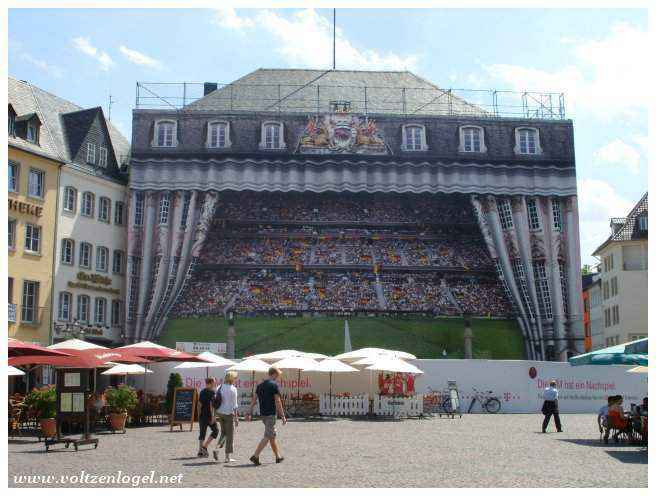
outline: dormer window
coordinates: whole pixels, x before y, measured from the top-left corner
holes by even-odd
[[[107,148],[100,145],[99,150],[99,155],[98,166],[103,168],[107,167]]]
[[[262,124],[262,130],[260,148],[264,149],[273,150],[283,149],[286,147],[283,135],[283,124],[279,122],[266,122]]]
[[[13,121],[14,133],[27,141],[39,145],[39,131],[41,122],[36,112],[28,114],[14,117]],[[10,107],[10,121],[11,119],[12,110]]]
[[[177,146],[177,124],[175,121],[165,120],[155,122],[155,129],[153,146],[160,147],[173,147]]]
[[[535,128],[517,128],[515,131],[515,136],[516,142],[514,150],[516,154],[531,155],[537,155],[542,153],[539,137],[539,131]]]
[[[469,153],[486,153],[486,149],[484,137],[484,128],[477,126],[464,126],[460,128],[460,142],[459,151]]]
[[[412,124],[410,125],[404,125],[402,129],[403,131],[402,151],[423,151],[428,149],[426,142],[425,127],[421,125]]]
[[[12,104],[9,104],[8,111],[8,133],[11,137],[16,136],[16,113],[11,105]]]
[[[96,145],[93,143],[87,143],[87,147],[86,160],[87,163],[92,165],[96,163]]]
[[[28,122],[27,124],[27,128],[26,137],[27,141],[37,144],[39,140],[38,139],[38,128],[35,122]]]
[[[227,148],[231,145],[229,137],[229,122],[216,121],[208,123],[207,141],[206,146],[209,148]]]

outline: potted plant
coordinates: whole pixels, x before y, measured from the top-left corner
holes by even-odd
[[[170,415],[172,411],[173,405],[173,399],[176,388],[182,387],[183,383],[181,377],[179,373],[171,373],[167,385],[167,391],[165,403],[165,408],[166,412]]]
[[[125,427],[128,411],[133,409],[137,403],[137,395],[134,389],[124,384],[116,388],[108,388],[105,393],[106,399],[110,412],[110,423],[113,431],[121,431],[125,432]]]
[[[51,385],[33,389],[25,398],[25,402],[27,406],[35,415],[39,420],[40,426],[43,433],[46,438],[53,438],[57,435],[56,412],[57,411],[56,404],[57,403],[55,386]]]

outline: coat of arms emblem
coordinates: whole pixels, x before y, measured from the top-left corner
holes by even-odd
[[[364,117],[340,114],[327,114],[322,116],[311,116],[301,137],[298,152],[308,154],[328,154],[341,153],[381,155],[388,154],[388,150],[382,135],[376,126],[375,120]]]

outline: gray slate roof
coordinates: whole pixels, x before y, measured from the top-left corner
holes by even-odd
[[[39,140],[40,146],[35,145],[17,137],[9,137],[9,143],[30,151],[44,155],[66,162],[72,162],[62,117],[63,114],[83,110],[81,107],[69,101],[52,94],[25,81],[19,80],[10,76],[8,80],[8,99],[18,116],[31,113],[36,113],[42,123]],[[110,122],[106,120],[114,152],[118,160],[129,155],[130,145],[127,140]]]
[[[630,241],[644,239],[648,239],[648,232],[640,230],[637,221],[638,217],[648,214],[648,191],[637,203],[625,219],[622,226],[617,229],[605,242],[596,249],[593,255],[595,255],[606,246],[613,241]]]
[[[308,113],[317,111],[317,98],[320,112],[330,111],[330,101],[350,101],[352,112],[363,113],[437,115],[453,114],[464,115],[486,115],[484,110],[455,96],[451,96],[439,87],[408,71],[370,71],[290,69],[258,69],[186,106],[185,110],[231,111],[271,111]]]

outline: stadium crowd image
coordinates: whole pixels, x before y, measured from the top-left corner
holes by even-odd
[[[460,98],[408,72],[282,70],[262,68],[224,87],[205,83],[204,96],[174,109],[138,103],[133,119],[128,242],[127,340],[157,339],[169,318],[234,315],[375,315],[472,316],[516,319],[524,338],[526,358],[561,360],[582,350],[583,341],[578,220],[572,123],[561,116],[525,115],[506,117]]]

